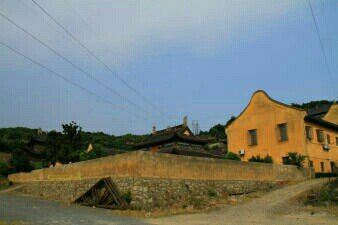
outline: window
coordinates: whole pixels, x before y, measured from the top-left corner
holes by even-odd
[[[248,131],[249,137],[249,145],[257,145],[257,129],[253,129]]]
[[[331,143],[330,139],[330,135],[328,133],[327,136],[327,144],[330,144]]]
[[[312,168],[313,168],[313,161],[309,161],[309,167]]]
[[[324,162],[319,163],[321,164],[321,172],[324,172]]]
[[[311,126],[306,126],[306,136],[308,140],[312,140],[313,138],[313,130]]]
[[[335,162],[330,162],[331,172],[332,173],[336,172],[335,171],[336,165],[335,167]]]
[[[286,157],[282,157],[282,160],[283,164],[287,165],[289,161],[289,157],[288,156]]]
[[[319,142],[323,142],[324,140],[324,135],[322,130],[318,129],[316,130],[317,140]]]
[[[278,124],[279,134],[279,140],[282,141],[286,141],[288,140],[287,129],[287,124],[285,123],[281,124]]]

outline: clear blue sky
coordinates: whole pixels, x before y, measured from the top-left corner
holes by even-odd
[[[286,103],[325,99],[331,100],[338,96],[338,0],[311,0],[315,13],[332,74],[331,78],[327,72],[307,1],[303,0],[277,1],[268,0],[208,1],[124,1],[105,0],[99,1],[69,0],[51,1],[35,0],[117,73],[156,106],[170,116],[165,119],[152,107],[131,91],[101,65],[99,64],[47,17],[30,0],[0,0],[0,12],[4,14],[51,46],[86,71],[133,102],[150,112],[144,113],[111,93],[85,76],[28,36],[0,17],[0,40],[106,99],[141,116],[141,118],[120,110],[74,87],[0,45],[0,127],[25,126],[35,128],[40,127],[46,130],[59,129],[61,124],[75,119],[86,131],[102,131],[113,134],[136,133],[150,132],[153,124],[160,128],[180,123],[184,115],[188,116],[190,121],[198,119],[201,129],[205,130],[218,123],[224,124],[232,115],[238,115],[247,104],[253,92],[258,89],[263,89],[273,98]]]

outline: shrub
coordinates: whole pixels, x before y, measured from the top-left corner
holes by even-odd
[[[3,175],[1,176],[6,176],[9,174],[10,168],[9,170],[9,165],[7,163],[3,162],[0,161],[0,176]]]
[[[240,156],[234,153],[229,151],[226,155],[225,158],[225,159],[232,160],[236,160],[240,161]]]
[[[216,197],[217,195],[216,191],[211,189],[209,189],[208,192],[208,196],[211,197]]]
[[[260,157],[260,155],[256,156],[252,156],[248,161],[250,162],[254,162],[269,163],[273,163],[273,160],[271,156],[267,155],[263,158]]]
[[[193,207],[197,209],[201,209],[206,206],[206,201],[204,199],[200,198],[191,197],[193,198],[190,199],[190,205],[194,206]]]
[[[305,161],[305,156],[302,155],[297,153],[298,152],[289,152],[287,157],[286,157],[284,162],[282,162],[286,165],[295,165],[299,167],[302,167],[303,165],[304,159]]]
[[[14,170],[14,172],[28,172],[34,169],[32,165],[29,160],[28,156],[22,150],[18,150],[13,153],[10,163]]]
[[[122,196],[125,201],[129,204],[131,203],[132,199],[132,195],[130,191],[127,192],[122,195],[124,196]]]
[[[1,177],[0,175],[0,190],[6,189],[6,188],[10,187],[11,183],[10,182],[6,177]]]

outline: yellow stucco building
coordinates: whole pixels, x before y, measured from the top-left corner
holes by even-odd
[[[320,115],[310,114],[307,111],[284,104],[271,98],[263,91],[256,91],[253,95],[249,103],[236,119],[227,124],[225,131],[228,139],[228,150],[240,154],[243,161],[248,161],[251,157],[260,155],[262,158],[269,154],[273,159],[274,163],[281,164],[289,152],[296,152],[306,156],[305,167],[313,167],[316,172],[331,172],[335,170],[338,164],[338,104],[334,103],[326,113]]]

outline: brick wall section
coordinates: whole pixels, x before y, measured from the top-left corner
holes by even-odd
[[[68,180],[87,179],[107,177],[121,178],[122,177],[133,177],[175,179],[204,180],[247,180],[270,181],[301,180],[312,177],[311,169],[300,169],[293,166],[278,165],[274,164],[252,163],[229,160],[184,156],[137,151],[113,156],[66,165],[59,167],[36,170],[29,173],[23,173],[13,174],[9,176],[10,181],[17,183],[36,181],[47,181]]]

